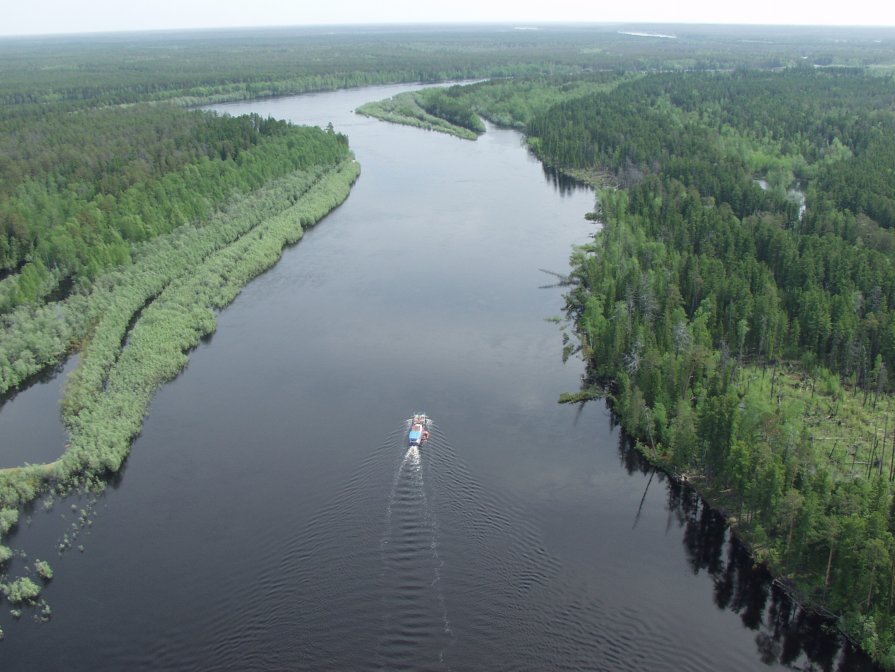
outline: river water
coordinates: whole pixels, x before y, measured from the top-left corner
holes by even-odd
[[[410,87],[369,88],[217,107],[233,114],[251,111],[324,127],[329,122],[348,136],[364,172],[348,199],[220,314],[217,333],[192,353],[187,370],[157,395],[125,468],[100,498],[71,498],[35,507],[10,544],[52,563],[57,575],[43,591],[54,613],[46,625],[0,613],[7,640],[0,644],[2,670],[671,670],[871,669],[790,602],[731,540],[725,526],[695,495],[654,473],[631,452],[602,404],[558,406],[559,393],[577,389],[584,366],[574,358],[562,363],[562,294],[551,274],[567,272],[571,247],[588,241],[594,227],[582,217],[593,207],[593,192],[551,179],[525,150],[519,133],[491,128],[476,143],[359,117],[352,109]],[[408,416],[422,410],[435,419],[430,442],[420,450],[405,447]],[[14,400],[22,412],[59,416],[42,385],[39,399],[26,390]],[[15,443],[22,424],[7,423],[0,445]]]

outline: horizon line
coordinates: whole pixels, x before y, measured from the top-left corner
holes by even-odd
[[[818,23],[814,24],[778,23],[720,22],[623,20],[601,21],[470,21],[459,20],[455,21],[331,23],[283,24],[176,27],[136,29],[105,29],[69,32],[27,33],[0,33],[0,39],[28,39],[108,36],[147,35],[227,32],[244,31],[380,29],[401,29],[449,27],[454,28],[497,27],[513,29],[559,28],[566,27],[664,26],[704,28],[823,29],[859,29],[890,30],[895,29],[895,24],[876,25],[868,24],[846,24]]]

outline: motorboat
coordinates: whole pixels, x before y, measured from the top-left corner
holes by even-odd
[[[413,415],[410,420],[410,428],[408,434],[408,447],[419,447],[428,440],[429,436],[428,429],[431,421],[426,414],[422,413]]]

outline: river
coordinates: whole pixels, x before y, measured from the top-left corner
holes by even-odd
[[[123,471],[99,498],[77,497],[35,506],[10,543],[52,563],[57,575],[44,591],[54,615],[46,625],[0,613],[2,669],[11,670],[663,670],[872,669],[791,603],[731,540],[724,523],[694,495],[650,470],[627,446],[603,404],[558,405],[559,393],[577,389],[584,366],[575,358],[562,362],[562,290],[551,273],[566,273],[571,246],[587,242],[594,229],[583,217],[593,206],[593,192],[551,179],[525,149],[519,133],[491,128],[476,143],[356,116],[355,107],[411,88],[396,85],[219,106],[219,111],[260,113],[346,132],[364,171],[349,198],[220,314],[217,333],[193,352],[185,372],[159,392]],[[431,441],[421,450],[406,449],[406,419],[418,410],[434,418]],[[21,413],[59,416],[45,390],[16,397]],[[22,424],[7,423],[0,444],[16,442]],[[59,540],[72,548],[58,557]]]

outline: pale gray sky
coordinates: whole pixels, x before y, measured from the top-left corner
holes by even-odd
[[[882,0],[853,0],[849,2],[834,2],[830,0],[746,0],[738,2],[719,0],[566,0],[449,0],[435,4],[421,0],[136,0],[34,0],[30,2],[10,1],[0,13],[0,35],[29,35],[55,33],[260,26],[290,26],[379,23],[485,22],[515,23],[576,22],[726,23],[895,26],[895,4]]]

